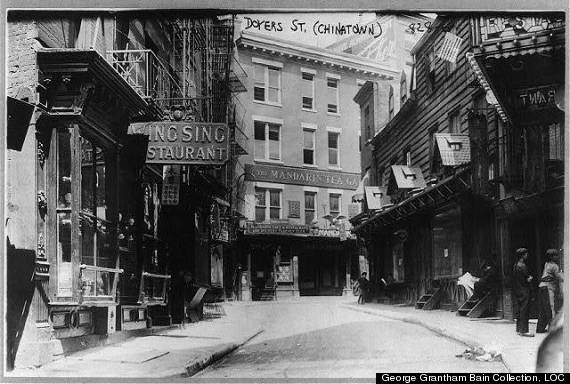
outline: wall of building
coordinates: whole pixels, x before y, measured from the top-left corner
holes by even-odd
[[[283,56],[262,54],[241,48],[239,52],[239,61],[248,76],[247,92],[239,95],[241,103],[249,107],[244,119],[248,138],[248,155],[239,159],[245,163],[262,163],[254,161],[254,143],[253,116],[261,116],[283,120],[281,161],[275,164],[288,166],[303,167],[303,134],[302,123],[316,125],[315,136],[315,167],[305,167],[309,169],[313,169],[360,173],[359,126],[360,111],[357,104],[352,100],[359,88],[358,84],[371,78],[351,71],[340,71],[335,68],[287,59]],[[252,56],[283,63],[281,85],[281,106],[267,105],[253,100],[254,96],[253,88],[254,80]],[[314,86],[314,100],[316,113],[302,110],[301,78],[301,68],[315,69]],[[324,94],[327,90],[326,73],[340,75],[339,92],[339,114],[328,113]],[[340,168],[331,168],[328,164],[328,135],[327,127],[339,128],[341,132],[339,144]],[[296,200],[301,202],[301,218],[292,222],[304,224],[304,207],[303,186],[284,184],[282,208],[286,207],[286,200]],[[318,216],[320,218],[329,213],[329,200],[327,188],[319,188],[317,196]],[[341,214],[346,215],[354,190],[342,190],[342,203]],[[254,219],[255,207],[250,205],[256,201],[246,198],[246,210],[249,219]],[[252,196],[254,192],[254,182],[248,182],[246,194]],[[326,226],[325,220],[320,220],[320,226]],[[281,219],[287,219],[285,209]]]

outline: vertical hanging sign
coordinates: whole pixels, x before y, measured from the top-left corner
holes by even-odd
[[[175,206],[179,204],[180,178],[180,165],[164,165],[163,168],[163,178],[162,201],[162,205],[166,205]]]

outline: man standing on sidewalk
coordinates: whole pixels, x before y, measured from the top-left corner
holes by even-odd
[[[358,280],[359,292],[358,304],[365,304],[366,300],[366,294],[368,287],[368,282],[367,277],[366,279],[367,274],[366,272],[362,272],[361,276]]]
[[[517,304],[518,312],[516,324],[516,333],[521,336],[533,337],[534,335],[529,332],[529,311],[530,289],[530,282],[532,281],[533,277],[529,274],[526,262],[528,258],[528,250],[525,248],[518,248],[516,254],[518,259],[513,268],[513,293]]]

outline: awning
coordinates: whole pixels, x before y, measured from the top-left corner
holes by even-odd
[[[410,167],[403,165],[392,165],[391,167],[392,173],[398,189],[409,189],[424,188],[426,187],[426,183],[420,168],[414,167]]]
[[[474,54],[470,52],[466,53],[466,57],[474,72],[481,85],[486,92],[487,96],[486,97],[488,103],[494,106],[502,121],[506,123],[511,123],[511,120],[504,108],[497,98],[495,93],[487,79],[483,71],[476,60]]]
[[[471,189],[471,168],[466,168],[456,174],[442,181],[437,185],[428,187],[423,191],[406,199],[398,204],[371,215],[366,220],[360,221],[353,220],[353,223],[360,223],[351,230],[355,233],[360,233],[369,232],[380,227],[387,227],[427,209],[432,209],[444,205],[459,195]]]
[[[469,163],[471,161],[470,156],[470,141],[468,135],[458,134],[449,134],[442,133],[434,135],[443,166],[457,166]]]

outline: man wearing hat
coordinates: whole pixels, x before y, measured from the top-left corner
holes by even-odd
[[[548,249],[546,252],[546,260],[542,276],[539,285],[539,316],[537,326],[537,333],[542,333],[546,332],[546,327],[555,316],[556,308],[555,303],[555,299],[559,293],[560,284],[563,278],[558,265],[559,259],[558,251],[555,249]]]
[[[529,273],[526,263],[528,256],[528,250],[525,248],[520,248],[515,251],[516,253],[518,260],[513,267],[513,294],[517,304],[518,311],[516,325],[516,333],[521,336],[533,337],[534,335],[529,332],[529,310],[530,288],[530,284],[533,278]]]

